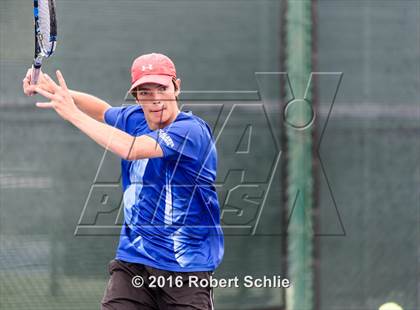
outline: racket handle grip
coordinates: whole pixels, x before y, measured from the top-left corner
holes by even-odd
[[[33,85],[36,85],[38,82],[39,77],[41,69],[41,67],[33,66],[31,81],[32,86]]]

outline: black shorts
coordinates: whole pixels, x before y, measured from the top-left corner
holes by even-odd
[[[178,310],[196,309],[203,310],[213,310],[213,289],[209,286],[204,285],[210,278],[213,272],[209,271],[195,272],[180,272],[166,271],[135,263],[130,263],[114,259],[109,264],[109,270],[110,278],[101,303],[103,310]]]

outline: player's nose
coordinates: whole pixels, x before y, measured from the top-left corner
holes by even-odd
[[[158,102],[159,102],[160,96],[160,94],[156,91],[152,91],[151,94],[151,99],[153,103]]]

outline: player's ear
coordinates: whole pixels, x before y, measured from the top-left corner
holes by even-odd
[[[174,83],[176,87],[175,91],[175,95],[177,98],[180,92],[181,86],[181,81],[180,79],[176,79],[174,82]]]
[[[138,88],[136,88],[132,90],[131,93],[131,94],[134,98],[136,103],[139,104],[140,104],[139,100],[138,99]]]

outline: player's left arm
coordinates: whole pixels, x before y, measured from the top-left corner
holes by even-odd
[[[71,123],[103,147],[111,151],[120,157],[129,160],[133,160],[145,158],[163,157],[163,153],[159,144],[153,139],[145,135],[135,137],[119,129],[100,122],[90,117],[82,112],[80,114],[76,114],[74,118],[71,119]]]
[[[54,92],[49,92],[40,88],[36,88],[37,93],[51,100],[50,102],[38,102],[37,106],[41,108],[53,108],[61,117],[74,125],[100,145],[105,148],[111,151],[120,157],[128,160],[132,160],[144,158],[162,157],[163,153],[161,148],[157,142],[152,138],[145,135],[134,137],[119,129],[100,122],[90,117],[81,111],[76,105],[68,89],[65,81],[61,73],[57,70],[58,86],[54,81]]]

